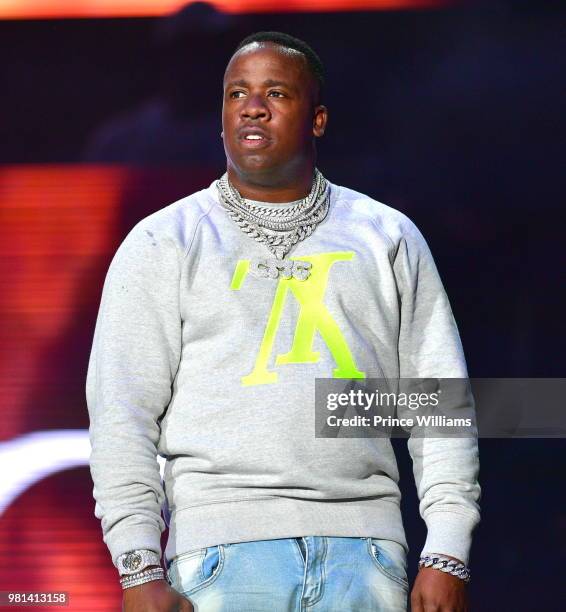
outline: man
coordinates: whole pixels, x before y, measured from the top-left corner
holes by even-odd
[[[137,224],[121,244],[107,273],[95,332],[87,382],[96,516],[102,519],[103,537],[122,576],[125,611],[216,610],[266,611],[316,610],[320,611],[407,610],[406,544],[399,507],[398,471],[388,438],[318,438],[313,427],[314,378],[425,377],[466,378],[467,372],[457,327],[428,246],[416,226],[403,214],[364,195],[327,181],[317,170],[315,140],[325,133],[328,115],[323,99],[323,68],[317,55],[303,42],[282,33],[263,32],[244,39],[230,60],[224,76],[223,136],[228,172],[212,185],[154,213]],[[477,442],[470,438],[409,439],[422,515],[429,531],[422,553],[440,557],[440,562],[423,562],[411,594],[412,610],[466,611],[465,580],[472,531],[479,520],[479,499]],[[165,503],[171,513],[165,557],[167,582],[160,566],[161,505]],[[167,457],[163,487],[155,454]]]

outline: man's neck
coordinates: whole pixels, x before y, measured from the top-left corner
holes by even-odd
[[[267,181],[263,180],[255,180],[239,175],[228,167],[228,178],[232,184],[243,198],[262,202],[279,203],[285,203],[299,200],[306,197],[311,192],[314,170],[315,169],[307,168],[303,175],[291,180],[285,180],[278,184],[274,179]]]

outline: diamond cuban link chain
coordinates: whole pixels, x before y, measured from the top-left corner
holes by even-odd
[[[325,219],[329,209],[329,185],[319,170],[315,168],[313,183],[309,195],[293,206],[284,208],[259,206],[243,198],[230,182],[226,173],[216,182],[221,204],[228,214],[243,232],[260,243],[264,243],[276,259],[253,258],[250,263],[250,273],[256,276],[266,278],[293,277],[304,281],[310,274],[311,262],[287,261],[283,259],[294,245],[311,235],[319,224]]]
[[[471,573],[468,567],[463,563],[443,555],[433,554],[421,556],[419,563],[419,568],[426,567],[432,567],[433,569],[437,569],[443,572],[452,574],[467,583],[470,581]]]

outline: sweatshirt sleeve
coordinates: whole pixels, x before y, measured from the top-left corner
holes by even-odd
[[[109,549],[114,565],[121,554],[137,548],[150,549],[161,555],[160,537],[166,526],[160,512],[165,496],[161,481],[157,453],[160,431],[159,419],[168,407],[181,353],[181,323],[179,305],[180,254],[174,240],[164,235],[146,221],[152,217],[143,220],[130,231],[114,255],[106,276],[96,323],[86,382],[86,396],[90,422],[89,433],[91,447],[90,468],[94,486],[95,516],[101,520],[103,540]]]
[[[394,267],[400,294],[401,320],[399,338],[400,378],[468,378],[467,368],[458,329],[444,288],[430,250],[423,236],[413,222],[408,220],[395,257]],[[415,481],[420,502],[419,511],[427,526],[427,537],[422,552],[450,555],[468,564],[473,530],[480,520],[479,508],[480,488],[478,481],[479,465],[478,446],[476,437],[447,438],[418,437],[409,437],[408,446],[412,458]],[[466,409],[473,410],[473,397]]]

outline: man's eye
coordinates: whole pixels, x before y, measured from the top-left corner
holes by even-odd
[[[284,97],[284,94],[282,92],[276,91],[272,91],[267,95],[270,95],[275,94],[277,98],[278,97]]]
[[[243,94],[245,92],[239,91],[234,91],[229,94],[230,99],[231,98],[236,98],[241,97],[237,95],[239,94]]]

